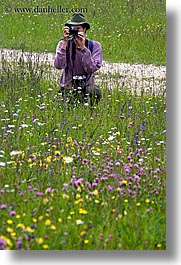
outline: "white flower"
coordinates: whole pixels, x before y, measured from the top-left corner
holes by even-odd
[[[73,159],[72,157],[63,157],[64,163],[70,163],[74,160]]]
[[[5,167],[6,163],[5,162],[1,162],[0,160],[0,166]]]
[[[111,141],[116,137],[112,135],[113,136],[109,136],[108,140]]]
[[[92,153],[97,156],[101,155],[99,154],[101,153],[94,151],[96,150],[92,150]]]
[[[15,150],[10,152],[10,156],[20,155],[24,152],[22,151]]]
[[[29,126],[26,124],[22,124],[21,127],[23,128],[27,128]]]
[[[84,222],[82,220],[78,219],[77,221],[76,219],[76,224],[79,225],[83,224]]]

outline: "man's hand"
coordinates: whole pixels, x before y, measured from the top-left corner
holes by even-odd
[[[75,42],[77,47],[81,49],[84,49],[85,45],[85,37],[84,32],[78,32],[78,34],[79,35],[75,36]]]
[[[66,26],[66,27],[63,28],[63,39],[66,43],[67,42],[70,35],[69,29],[70,28]]]
[[[68,28],[67,26],[63,28],[63,42],[61,48],[65,50],[66,50],[66,48],[70,34],[69,30],[69,26]]]

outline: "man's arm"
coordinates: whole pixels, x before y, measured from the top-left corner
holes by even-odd
[[[69,36],[70,34],[69,29],[68,27],[64,27],[63,30],[63,40],[60,41],[57,46],[56,50],[56,54],[55,58],[54,63],[55,68],[60,69],[64,69],[66,66],[66,49],[68,41]]]
[[[92,54],[88,48],[84,47],[84,49],[82,49],[82,63],[84,70],[87,74],[90,74],[98,70],[99,70],[102,65],[102,48],[99,42],[95,42],[94,40],[93,45],[93,49]]]

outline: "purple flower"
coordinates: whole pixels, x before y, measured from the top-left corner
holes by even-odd
[[[43,192],[38,192],[37,191],[36,196],[43,196]]]
[[[101,232],[101,234],[99,234],[99,239],[102,240],[104,236]]]
[[[82,164],[86,164],[90,163],[90,160],[86,159],[83,159]]]
[[[45,108],[44,104],[43,106],[42,104],[39,108],[40,110],[44,110]]]
[[[6,209],[7,207],[7,205],[6,204],[2,204],[1,207],[1,209]]]
[[[113,187],[109,185],[107,186],[107,190],[113,190]]]
[[[13,210],[9,212],[9,215],[12,216],[16,215],[16,211],[14,210]]]
[[[97,187],[98,184],[94,182],[92,185],[92,187]]]
[[[111,233],[108,238],[109,241],[111,241],[113,237],[113,235]]]
[[[121,164],[118,160],[115,164],[116,166],[120,166]]]
[[[6,246],[6,242],[4,240],[0,238],[0,250],[4,250]]]
[[[146,212],[148,213],[152,211],[152,208],[148,208]]]
[[[46,193],[51,193],[52,191],[50,187],[46,189]]]
[[[19,249],[22,247],[22,241],[20,240],[19,239],[16,243],[16,248]]]

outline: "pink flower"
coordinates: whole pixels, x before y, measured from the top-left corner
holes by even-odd
[[[6,209],[7,207],[7,205],[6,204],[2,204],[1,207],[1,209]]]

